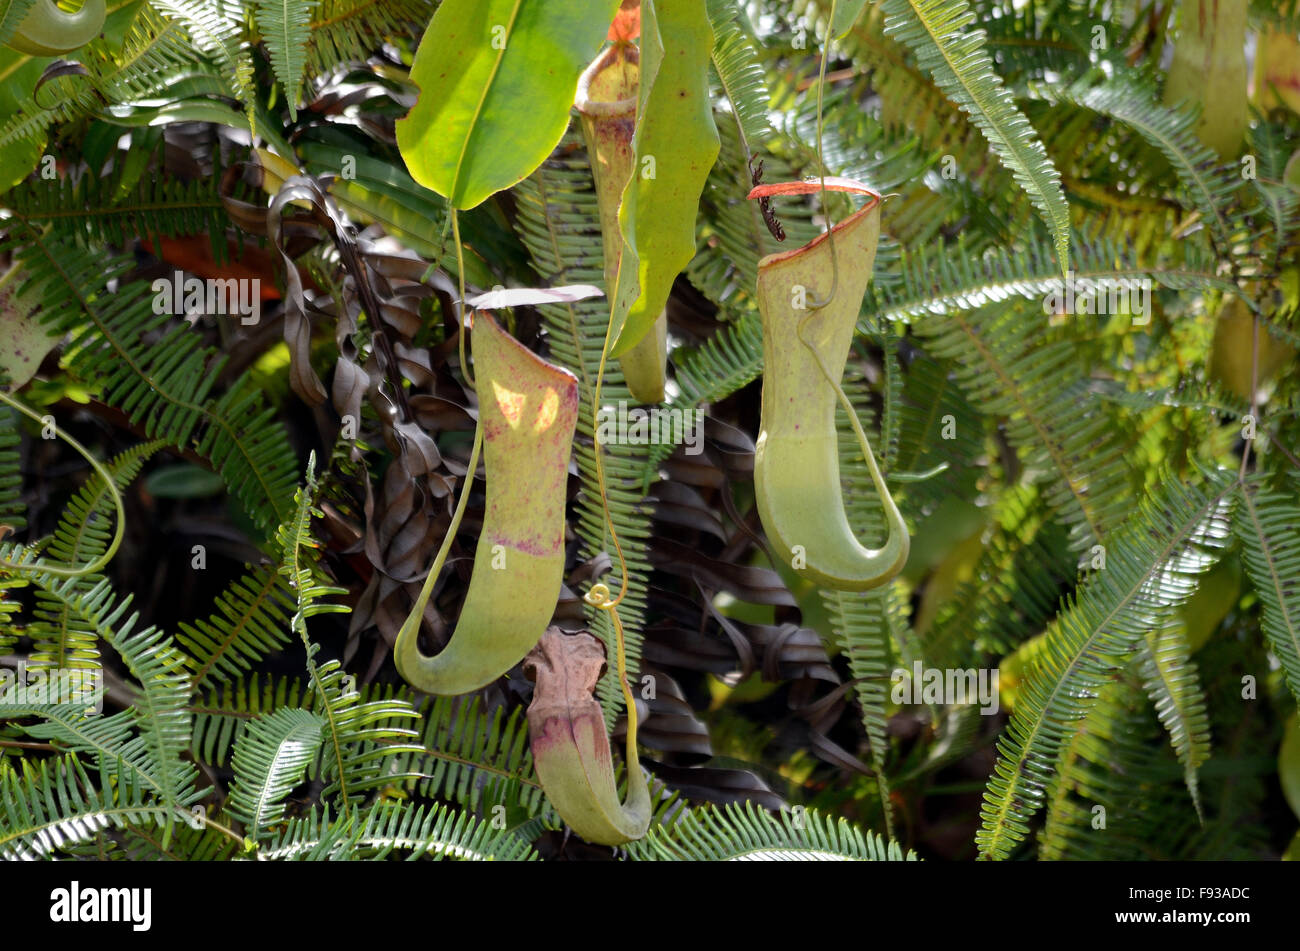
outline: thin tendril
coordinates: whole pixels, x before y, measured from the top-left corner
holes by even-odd
[[[465,349],[465,314],[466,302],[464,257],[458,223],[458,211],[453,206],[451,213],[453,236],[456,248],[459,298],[458,329],[458,354],[462,373],[471,389],[476,390],[476,385],[466,360]]]
[[[413,636],[422,622],[424,611],[458,531],[466,508],[477,466],[483,438],[483,423],[481,413],[475,428],[473,443],[468,467],[459,498],[449,526],[412,611],[399,632],[398,640]]]
[[[80,577],[98,572],[113,559],[124,537],[125,517],[123,500],[112,476],[99,461],[94,458],[82,444],[51,422],[56,436],[71,446],[89,463],[93,470],[105,483],[113,503],[115,511],[115,532],[111,543],[104,553],[96,560],[85,566],[66,565],[38,560],[31,563],[15,563],[0,559],[0,566],[26,570],[39,570],[48,574],[67,578]],[[0,392],[0,400],[42,425],[47,421],[23,404],[4,392]]]
[[[630,768],[635,759],[638,716],[626,674],[626,656],[623,626],[617,609],[627,595],[629,584],[628,565],[611,516],[598,425],[604,374],[607,363],[624,257],[621,252],[612,285],[606,289],[610,300],[610,315],[607,324],[593,392],[592,410],[593,438],[597,483],[602,506],[602,514],[619,562],[621,578],[619,594],[611,600],[608,586],[603,583],[595,583],[584,597],[585,601],[601,610],[609,612],[614,630],[618,672],[627,713],[627,758]]]
[[[837,0],[832,0],[827,24],[820,65],[817,100],[817,113],[816,138],[820,185],[819,194],[823,214],[826,219],[826,233],[831,255],[832,269],[832,283],[830,291],[825,299],[808,301],[808,307],[813,310],[820,310],[829,304],[837,292],[839,275],[838,262],[835,252],[833,226],[826,208],[825,163],[823,149],[823,128],[824,124],[823,101],[829,52],[834,40],[832,33],[836,15]]]
[[[588,603],[610,612],[616,636],[616,663],[619,680],[627,712],[626,755],[629,771],[636,760],[638,717],[633,696],[627,677],[627,671],[624,632],[616,605],[609,598],[609,587],[602,582],[597,582],[583,598]]]
[[[878,491],[887,494],[884,480],[876,462],[869,441],[859,420],[855,409],[838,380],[832,376],[817,348],[804,337],[804,330],[816,313],[809,313],[797,326],[797,335],[801,343],[811,353],[826,382],[832,387],[851,424],[873,481]]]

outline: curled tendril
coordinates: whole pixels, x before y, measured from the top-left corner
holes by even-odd
[[[625,643],[624,633],[617,606],[623,595],[616,599],[611,598],[610,588],[602,582],[596,582],[583,597],[585,602],[609,613],[616,633],[616,657],[618,676],[627,711],[627,758],[630,763],[635,756],[638,717],[633,696],[627,678]]]
[[[0,560],[0,566],[27,571],[38,570],[47,574],[67,578],[81,577],[98,572],[104,568],[116,554],[124,535],[125,515],[123,500],[114,479],[104,466],[78,441],[50,421],[48,417],[44,418],[10,395],[0,391],[0,401],[15,409],[42,425],[51,425],[56,437],[67,443],[87,461],[98,476],[104,481],[115,510],[115,531],[111,543],[101,556],[88,564],[82,566],[39,560],[28,563]]]

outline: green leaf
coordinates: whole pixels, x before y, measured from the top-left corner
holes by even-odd
[[[629,845],[630,855],[639,860],[678,861],[917,861],[916,853],[909,851],[905,855],[897,842],[887,842],[878,835],[863,831],[842,818],[838,819],[801,807],[774,815],[757,807],[751,802],[721,806],[708,805],[687,813],[672,823],[653,826],[650,835],[643,841]]]
[[[834,14],[831,24],[831,36],[837,38],[844,36],[856,22],[862,10],[866,4],[866,0],[839,0],[834,9]]]
[[[59,341],[59,336],[45,328],[35,310],[40,297],[23,285],[23,272],[16,268],[0,279],[0,334],[6,341],[0,352],[0,381],[16,390],[32,379],[47,354]]]
[[[558,143],[567,126],[579,75],[598,51],[619,0],[569,0],[546,3],[509,0],[447,0],[438,9],[420,43],[410,75],[422,91],[410,114],[395,126],[400,151],[414,179],[449,199],[457,209],[473,208],[494,193],[514,185],[535,170]]]
[[[1043,804],[1062,749],[1094,706],[1102,687],[1126,666],[1154,629],[1158,633],[1177,623],[1175,612],[1195,588],[1196,577],[1212,564],[1228,535],[1228,507],[1224,498],[1232,488],[1226,473],[1206,473],[1203,486],[1189,487],[1167,473],[1162,474],[1160,492],[1143,499],[1129,521],[1106,542],[1107,566],[1094,572],[1049,626],[1037,661],[1018,698],[1009,725],[997,744],[998,758],[988,784],[976,839],[982,858],[1005,859],[1030,832],[1029,821]],[[1200,756],[1192,733],[1172,737],[1187,767]],[[1186,717],[1195,730],[1197,717]],[[1189,694],[1179,685],[1180,697]]]
[[[922,67],[931,74],[942,91],[976,123],[1004,166],[1008,168],[1042,214],[1052,234],[1063,274],[1069,268],[1069,209],[1061,187],[1060,178],[1035,131],[1002,82],[985,47],[986,32],[971,28],[977,16],[966,0],[884,0],[885,30],[913,51]]]
[[[1271,648],[1280,661],[1293,694],[1300,699],[1300,593],[1296,581],[1300,574],[1300,510],[1287,495],[1261,491],[1257,486],[1249,484],[1242,488],[1238,522],[1233,527],[1243,546],[1243,559],[1247,574],[1261,602],[1261,626]]]
[[[296,105],[299,98],[306,64],[311,12],[316,5],[315,0],[256,0],[256,21],[268,50],[275,75],[283,89],[292,121],[297,119]]]
[[[302,780],[322,741],[323,718],[307,710],[291,708],[282,708],[252,722],[234,746],[234,783],[225,808],[243,822],[252,836],[283,820],[288,795]]]
[[[198,498],[214,496],[224,492],[224,482],[219,474],[189,463],[184,463],[160,468],[151,473],[145,480],[145,489],[152,495],[158,498]]]
[[[621,356],[637,344],[651,328],[665,305],[674,280],[695,254],[695,219],[704,183],[721,149],[709,98],[708,68],[713,46],[713,34],[704,0],[644,0],[642,5],[641,84],[634,147],[636,158],[633,175],[625,190],[618,218],[626,246],[620,267],[618,294],[612,319],[613,357]]]

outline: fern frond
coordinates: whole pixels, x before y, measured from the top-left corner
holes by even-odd
[[[674,821],[652,826],[646,838],[628,846],[631,857],[645,860],[698,861],[916,861],[915,853],[909,851],[905,856],[897,842],[886,843],[880,836],[856,828],[843,819],[836,820],[815,810],[782,809],[778,817],[748,802],[720,807],[709,805],[687,811]]]
[[[346,675],[337,659],[318,666],[315,658],[321,647],[308,636],[306,618],[325,613],[347,612],[348,606],[323,602],[324,597],[345,591],[325,582],[318,561],[318,544],[310,533],[311,517],[321,515],[312,505],[317,488],[313,455],[308,464],[305,485],[295,492],[295,516],[281,526],[275,537],[281,556],[280,573],[286,577],[297,601],[291,627],[300,635],[307,653],[307,668],[312,687],[310,710],[322,720],[323,745],[311,774],[324,783],[323,797],[336,796],[349,813],[362,792],[380,784],[410,778],[408,774],[391,773],[388,767],[397,765],[397,756],[421,751],[420,747],[409,741],[418,735],[413,730],[396,724],[419,717],[411,702],[391,697],[362,703],[353,678]]]
[[[223,255],[227,218],[219,191],[219,176],[188,182],[162,175],[144,175],[124,193],[121,173],[101,177],[88,173],[76,179],[68,175],[53,181],[27,178],[5,194],[4,205],[28,220],[50,224],[56,233],[72,237],[81,247],[93,244],[124,246],[135,236],[146,238],[208,233],[221,240]]]
[[[0,250],[19,253],[29,275],[27,288],[43,302],[42,322],[54,333],[70,335],[64,359],[73,376],[97,383],[104,400],[119,408],[153,437],[180,448],[191,448],[207,459],[259,527],[280,523],[289,513],[296,463],[288,438],[264,402],[254,376],[242,374],[219,399],[209,400],[209,391],[217,380],[226,358],[203,346],[188,324],[154,311],[155,294],[142,284],[120,284],[135,264],[130,256],[109,257],[89,252],[67,238],[41,234],[25,223],[0,242]],[[118,282],[115,293],[106,289]]]
[[[4,13],[0,17],[0,44],[6,44],[13,35],[17,27],[30,12],[37,0],[9,0],[5,7]]]
[[[195,689],[227,681],[250,669],[252,664],[285,645],[291,635],[289,620],[295,605],[293,595],[284,576],[272,566],[259,566],[236,581],[216,600],[213,613],[206,619],[180,623],[177,641],[187,652]]]
[[[1194,131],[1196,117],[1193,113],[1164,107],[1158,103],[1150,89],[1135,81],[1120,79],[1076,93],[1065,93],[1063,98],[1129,126],[1163,154],[1170,164],[1184,190],[1184,201],[1199,212],[1222,255],[1226,253],[1238,228],[1227,211],[1232,194],[1245,183],[1238,167],[1231,165],[1220,167],[1214,152],[1197,138]]]
[[[68,591],[89,592],[103,578],[99,574],[71,578],[74,583],[55,591],[38,583],[32,621],[25,631],[34,641],[28,664],[34,668],[48,667],[62,669],[98,667],[98,635],[94,625],[72,608],[66,597]],[[114,516],[112,500],[107,483],[93,475],[69,501],[52,536],[44,542],[44,554],[58,562],[75,565],[89,564],[100,557],[109,546]],[[137,446],[120,454],[104,466],[120,493],[136,478],[146,460],[163,445],[155,441]]]
[[[958,380],[972,403],[986,415],[1007,418],[1007,436],[1021,453],[1030,474],[1047,473],[1047,500],[1071,531],[1071,547],[1078,551],[1102,540],[1131,515],[1132,473],[1121,423],[1113,414],[1083,397],[1090,384],[1075,342],[1065,338],[1043,344],[1032,328],[1045,322],[1037,306],[1028,317],[1019,307],[988,306],[973,312],[956,311],[931,317],[915,327],[933,357],[954,362]]]
[[[421,737],[423,750],[409,765],[420,777],[413,787],[425,798],[449,800],[479,814],[494,805],[516,805],[532,816],[539,816],[547,807],[541,786],[534,773],[526,723],[521,707],[507,714],[504,708],[484,709],[478,697],[465,698],[437,697],[420,710],[425,721]]]
[[[887,710],[890,646],[894,634],[904,623],[893,585],[862,594],[823,589],[819,594],[830,618],[834,639],[847,657],[868,741],[888,837],[893,838],[893,812],[886,772],[887,738]],[[841,407],[836,408],[836,417],[845,513],[855,535],[871,548],[880,542],[884,529],[881,506],[856,439]],[[848,377],[843,386],[861,420],[871,418],[864,381]]]
[[[297,121],[297,104],[300,99],[307,57],[307,46],[310,40],[310,24],[313,10],[318,0],[255,0],[255,23],[269,52],[273,69],[283,91],[292,121]]]
[[[309,25],[310,39],[306,55],[307,67],[313,75],[328,74],[339,68],[340,64],[362,63],[377,51],[388,38],[399,37],[410,39],[418,38],[434,12],[434,0],[320,0],[313,9]]]
[[[194,48],[219,63],[238,99],[244,104],[250,129],[254,129],[255,95],[252,83],[254,69],[248,45],[242,38],[244,10],[241,0],[151,0],[151,4],[171,19],[184,24]]]
[[[305,817],[290,820],[287,829],[265,844],[257,853],[258,860],[311,860],[384,859],[396,852],[406,853],[408,858],[515,861],[534,860],[538,857],[530,845],[511,832],[495,830],[487,822],[446,806],[427,806],[404,807],[390,803],[381,803],[359,814],[332,818],[328,810],[314,810]]]
[[[1038,858],[1045,860],[1126,860],[1161,857],[1148,853],[1147,828],[1156,816],[1168,821],[1181,808],[1195,821],[1196,813],[1188,808],[1187,793],[1177,789],[1178,766],[1167,747],[1159,748],[1160,730],[1138,684],[1123,681],[1103,686],[1091,710],[1062,746],[1057,775],[1048,790],[1045,821],[1038,840]]]
[[[323,718],[307,710],[284,707],[251,722],[235,745],[233,761],[234,777],[225,809],[243,823],[251,836],[260,837],[284,819],[286,796],[302,781],[308,767],[317,755],[322,741]]]
[[[731,0],[707,0],[707,12],[714,35],[712,58],[714,70],[734,116],[747,153],[752,155],[754,149],[762,148],[772,131],[768,116],[769,99],[764,75],[759,61],[754,39],[740,22],[741,8]]]
[[[76,843],[87,841],[106,829],[170,821],[171,812],[166,806],[145,802],[136,795],[114,797],[102,791],[113,789],[105,774],[100,774],[98,783],[91,778],[72,755],[38,762],[24,761],[22,774],[0,768],[0,859],[5,861],[46,859]]]
[[[988,785],[977,842],[982,857],[1003,858],[1029,833],[1028,821],[1042,804],[1062,745],[1095,702],[1098,690],[1129,662],[1147,632],[1177,623],[1172,611],[1195,589],[1195,576],[1209,566],[1228,534],[1226,497],[1232,484],[1223,472],[1207,473],[1204,486],[1187,488],[1167,473],[1161,481],[1164,488],[1158,498],[1147,497],[1113,541],[1107,543],[1105,567],[1096,572],[1047,631],[1045,644],[998,746],[998,759]]]
[[[26,506],[21,497],[23,478],[21,467],[21,456],[18,450],[21,440],[18,427],[18,414],[7,405],[0,409],[0,524],[8,525],[16,534],[26,528]]]
[[[959,240],[956,245],[941,243],[904,250],[893,280],[876,285],[870,295],[868,309],[876,318],[908,321],[960,310],[971,310],[1017,297],[1042,304],[1046,297],[1063,289],[1059,269],[1053,265],[1050,246],[1030,239],[1018,251],[1000,247],[974,253]],[[1130,249],[1104,237],[1091,238],[1078,234],[1074,235],[1074,279],[1107,282],[1150,280],[1175,290],[1238,292],[1236,284],[1220,277],[1217,262],[1188,241],[1180,247],[1181,255],[1143,266]]]
[[[985,31],[971,28],[977,17],[965,0],[884,0],[885,31],[913,50],[920,64],[954,103],[970,115],[996,153],[1040,211],[1052,235],[1062,273],[1069,267],[1069,209],[1061,187],[1060,177],[1036,133],[1005,88],[985,47]]]
[[[963,667],[983,654],[1004,655],[1038,632],[1056,612],[1061,593],[1075,583],[1077,572],[1073,561],[1066,557],[1068,549],[1065,531],[1051,519],[1040,487],[1018,486],[1003,493],[996,506],[991,527],[969,581],[963,584],[939,613],[924,637],[926,660],[935,667]]]
[[[1136,658],[1137,672],[1177,755],[1184,768],[1185,782],[1198,813],[1202,811],[1198,787],[1198,770],[1210,756],[1211,736],[1204,695],[1184,631],[1179,624],[1147,631],[1138,647]]]
[[[193,718],[191,754],[202,763],[217,767],[225,767],[232,749],[254,719],[282,708],[295,708],[303,706],[306,693],[302,679],[288,677],[261,679],[256,672],[245,678],[235,679],[213,688],[190,708]]]
[[[1292,693],[1300,702],[1300,529],[1300,509],[1288,495],[1261,490],[1253,481],[1242,486],[1234,531],[1242,545],[1243,559],[1249,577],[1261,604],[1262,627],[1269,644],[1281,663]]]

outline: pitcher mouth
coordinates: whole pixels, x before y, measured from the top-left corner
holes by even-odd
[[[580,76],[575,97],[575,107],[580,113],[595,118],[624,118],[635,114],[638,99],[634,96],[618,100],[594,100],[590,98],[590,86],[597,75],[620,58],[634,65],[639,65],[639,50],[634,46],[620,44],[609,47],[586,68]]]
[[[813,251],[822,243],[828,240],[828,234],[832,233],[837,236],[871,212],[879,207],[883,199],[878,196],[873,198],[860,209],[833,226],[829,232],[823,231],[803,246],[794,249],[773,253],[762,258],[758,263],[759,271],[800,255]]]

